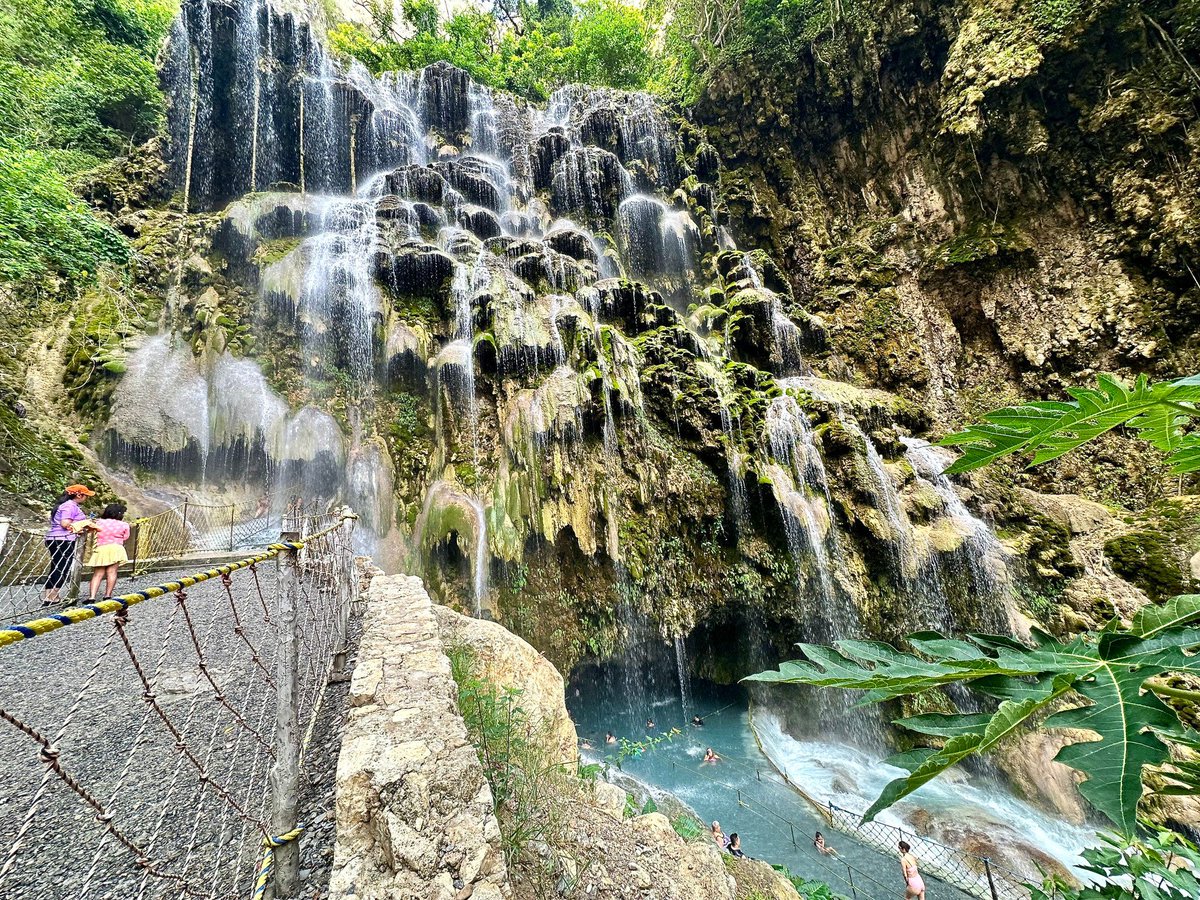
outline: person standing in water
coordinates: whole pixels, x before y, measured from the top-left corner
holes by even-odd
[[[94,491],[81,484],[74,484],[67,487],[55,503],[51,516],[51,526],[45,537],[45,545],[50,558],[50,565],[44,581],[45,592],[42,605],[49,606],[60,602],[60,590],[70,579],[74,564],[74,556],[78,534],[88,519],[78,503],[94,495]]]
[[[98,520],[88,523],[85,527],[95,532],[94,548],[87,563],[93,567],[89,597],[91,602],[95,602],[102,577],[106,585],[105,599],[110,599],[114,594],[118,576],[119,565],[129,560],[124,545],[130,534],[130,526],[122,520],[127,509],[123,504],[114,503],[106,506]]]
[[[919,872],[917,858],[912,854],[910,845],[906,841],[901,841],[897,844],[901,854],[900,860],[906,887],[906,900],[925,900],[926,889],[922,878]]]

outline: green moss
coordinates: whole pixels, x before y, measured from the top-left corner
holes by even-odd
[[[1159,601],[1186,592],[1192,582],[1189,576],[1185,577],[1179,554],[1169,536],[1157,532],[1139,531],[1112,539],[1105,544],[1105,554],[1117,574],[1141,588],[1152,600]]]
[[[944,268],[981,262],[988,259],[999,258],[1029,252],[1034,247],[1029,238],[1013,225],[989,222],[976,222],[951,239],[935,247],[928,255],[928,263],[935,268]]]
[[[282,237],[273,239],[264,240],[259,243],[254,254],[254,261],[261,267],[273,264],[289,254],[303,241],[301,237]]]

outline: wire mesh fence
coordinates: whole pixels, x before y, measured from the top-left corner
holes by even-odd
[[[190,555],[234,553],[266,546],[283,531],[316,532],[336,522],[340,513],[321,510],[315,504],[291,497],[282,511],[274,511],[270,497],[224,504],[206,504],[188,500],[154,515],[130,520],[131,534],[125,546],[130,562],[122,571],[137,578],[164,568],[183,565]],[[0,518],[0,621],[11,621],[29,617],[40,609],[47,579],[54,567],[43,530],[19,527]],[[80,578],[91,552],[92,533],[87,531],[71,542],[71,565],[61,592],[62,600],[71,601],[78,597]]]
[[[249,898],[264,877],[264,843],[271,843],[280,896],[295,893],[307,791],[305,766],[337,745],[337,734],[320,713],[327,686],[345,662],[348,622],[357,605],[357,579],[351,547],[350,517],[300,539],[292,537],[242,560],[134,593],[0,629],[0,765],[6,788],[0,802],[0,896],[7,898]]]
[[[1030,891],[1025,883],[1041,881],[1036,872],[1023,876],[995,864],[987,857],[980,856],[930,840],[901,827],[877,821],[864,822],[861,814],[827,803],[826,812],[831,826],[882,852],[893,853],[901,840],[908,843],[921,864],[922,870],[983,900],[1029,900]]]

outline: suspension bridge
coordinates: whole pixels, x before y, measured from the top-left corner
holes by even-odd
[[[284,531],[239,558],[107,600],[62,608],[23,623],[0,626],[0,757],[5,760],[5,792],[0,804],[0,896],[11,898],[121,897],[258,898],[277,888],[280,896],[296,896],[301,882],[327,884],[333,826],[332,774],[337,752],[338,691],[356,621],[358,576],[351,541],[355,517],[348,513],[289,517]],[[191,536],[150,545],[167,553],[191,552],[211,535],[190,525],[198,520],[175,512],[156,527]],[[237,520],[217,550],[241,550]]]

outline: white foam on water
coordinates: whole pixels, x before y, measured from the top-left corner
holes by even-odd
[[[1043,853],[1080,876],[1081,849],[1096,842],[1095,829],[1063,822],[1012,795],[999,785],[954,769],[926,784],[900,803],[880,813],[875,820],[953,846],[961,846],[963,837],[986,843],[995,850],[988,854],[998,863],[1034,880],[1041,880],[1029,860]],[[751,723],[761,747],[774,766],[794,784],[817,802],[828,803],[856,813],[863,813],[892,780],[905,774],[903,770],[887,764],[880,758],[848,745],[796,739],[786,732],[778,715],[758,708],[752,712]]]

